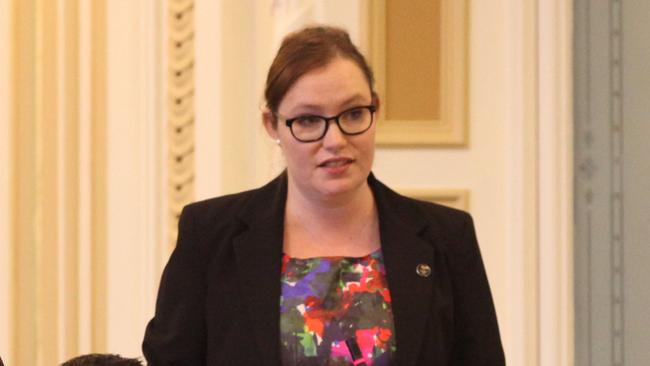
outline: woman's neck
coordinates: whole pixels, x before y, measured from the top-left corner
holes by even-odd
[[[289,255],[301,257],[317,256],[323,254],[334,255],[357,256],[365,255],[379,248],[379,234],[377,212],[372,191],[366,182],[353,191],[334,197],[326,197],[314,198],[305,194],[289,184],[285,217],[285,250]]]

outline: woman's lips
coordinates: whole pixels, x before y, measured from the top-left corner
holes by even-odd
[[[353,159],[343,158],[337,158],[333,159],[329,159],[318,165],[319,168],[323,168],[330,174],[339,174],[345,172],[350,165],[353,161]]]

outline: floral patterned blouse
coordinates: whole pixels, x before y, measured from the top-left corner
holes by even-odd
[[[363,257],[325,257],[301,259],[284,255],[281,276],[282,295],[280,301],[282,364],[286,366],[309,365],[388,365],[396,348],[390,295],[387,284],[382,253],[378,250]]]

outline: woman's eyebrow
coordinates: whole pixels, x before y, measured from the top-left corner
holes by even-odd
[[[340,105],[343,106],[348,106],[352,104],[361,102],[365,102],[367,98],[364,95],[360,94],[356,94],[354,95],[353,95],[349,98],[343,101]]]
[[[322,104],[302,103],[295,106],[289,114],[322,114],[324,107]],[[339,103],[339,107],[343,112],[343,109],[347,108],[359,103],[366,103],[367,97],[361,94],[355,94]]]
[[[293,112],[295,113],[305,113],[303,112],[298,112],[301,111],[309,111],[309,113],[319,113],[317,112],[323,109],[322,105],[316,104],[311,104],[305,103],[307,104],[299,104],[292,109],[297,112]]]

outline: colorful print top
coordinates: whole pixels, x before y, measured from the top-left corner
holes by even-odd
[[[392,356],[396,349],[391,301],[386,279],[382,252],[378,250],[364,257],[328,257],[300,259],[284,255],[281,278],[282,294],[280,302],[282,364],[286,366],[329,365],[372,365],[378,366],[389,365]]]

